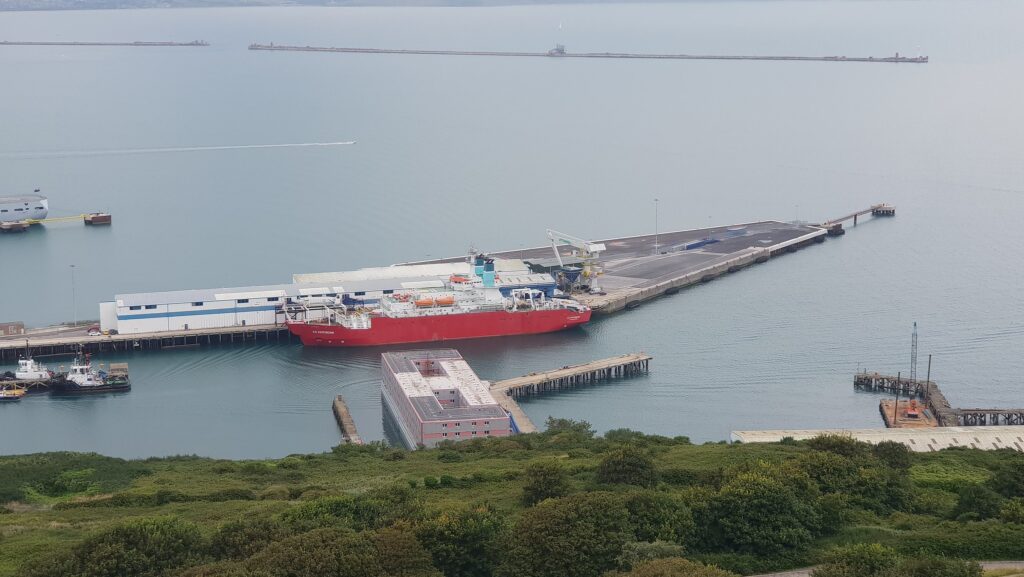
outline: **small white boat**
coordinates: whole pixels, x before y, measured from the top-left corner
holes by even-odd
[[[15,372],[15,380],[22,381],[37,381],[50,379],[52,376],[51,372],[43,365],[30,358],[18,360],[18,368]]]

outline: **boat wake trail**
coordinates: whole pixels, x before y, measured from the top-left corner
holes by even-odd
[[[176,147],[121,149],[65,151],[10,152],[6,153],[0,152],[0,158],[47,158],[118,155],[170,153],[231,150],[275,148],[316,147],[329,147],[354,145],[357,141],[339,141],[337,142],[317,142],[270,144],[226,145],[210,146]]]

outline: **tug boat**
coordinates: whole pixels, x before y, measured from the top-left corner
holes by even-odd
[[[111,370],[109,373],[105,371],[92,369],[90,354],[79,354],[71,366],[69,372],[54,379],[50,385],[50,391],[55,394],[85,394],[129,391],[131,386],[126,369]]]
[[[26,394],[25,390],[20,388],[15,387],[13,388],[8,388],[0,389],[0,403],[15,402],[20,401],[22,397]]]
[[[53,378],[53,373],[46,368],[43,364],[37,362],[30,357],[18,360],[18,368],[14,373],[16,381],[44,381]]]

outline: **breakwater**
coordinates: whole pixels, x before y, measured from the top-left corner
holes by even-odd
[[[566,52],[562,46],[545,52],[436,50],[371,48],[298,46],[253,43],[248,50],[272,51],[323,52],[369,54],[395,54],[418,55],[516,57],[574,58],[607,59],[701,60],[791,61],[839,62],[886,63],[928,63],[928,56],[908,57],[897,53],[893,56],[883,57],[753,55],[662,54],[595,52],[589,53],[578,53]]]
[[[204,47],[209,46],[209,43],[199,40],[186,42],[161,41],[153,42],[136,41],[130,42],[94,42],[72,41],[0,41],[0,46],[86,46],[90,47],[101,46],[144,47]]]

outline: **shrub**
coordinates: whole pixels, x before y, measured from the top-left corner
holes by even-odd
[[[1008,498],[1017,497],[1024,497],[1024,457],[1014,455],[1012,460],[1001,465],[996,471],[989,483],[992,488],[999,493]]]
[[[824,563],[812,571],[812,577],[895,577],[894,572],[899,563],[899,556],[894,549],[875,543],[861,543],[839,548],[830,552],[825,556]]]
[[[1024,524],[1024,498],[1017,498],[1007,500],[1003,505],[1000,511],[1000,519],[1007,523]]]
[[[423,481],[425,488],[432,489],[438,487],[439,483],[438,479],[436,477],[428,476],[429,477],[424,477]]]
[[[957,504],[952,513],[953,517],[958,519],[983,520],[999,516],[1003,501],[1002,497],[994,491],[982,485],[974,485],[964,488],[959,492]]]
[[[737,577],[735,574],[714,566],[710,566],[680,558],[665,558],[641,562],[630,571],[625,573],[613,573],[608,577]]]
[[[500,568],[499,575],[509,577],[528,575],[532,577],[592,577],[615,567],[616,561],[628,539],[629,524],[627,511],[618,497],[609,493],[593,492],[544,501],[524,512],[515,525],[508,547],[504,565]]]
[[[452,513],[448,513],[429,519],[417,527],[417,537],[430,554],[436,567],[443,571],[445,577],[474,577],[491,575],[499,562],[499,544],[507,528],[505,517],[485,507],[480,507]]]
[[[462,454],[454,450],[443,449],[438,452],[437,459],[442,462],[449,463],[458,462],[463,460]]]
[[[946,558],[937,556],[920,556],[915,558],[905,560],[900,563],[899,570],[900,577],[981,577],[983,573],[982,567],[977,562]]]
[[[870,448],[869,444],[854,439],[850,437],[838,435],[821,435],[806,441],[807,445],[813,450],[831,452],[849,458],[854,458],[863,456],[869,454]]]
[[[647,542],[641,541],[639,542],[629,542],[625,544],[616,562],[619,569],[623,571],[628,571],[643,562],[658,559],[677,557],[682,557],[686,551],[682,545],[660,541]]]
[[[210,554],[219,559],[243,560],[251,556],[264,548],[271,543],[279,540],[289,535],[289,530],[280,522],[262,518],[233,521],[220,526],[210,539],[209,548]]]
[[[712,540],[739,552],[767,555],[777,554],[785,550],[800,550],[809,545],[814,535],[814,529],[818,523],[818,515],[810,502],[803,498],[790,486],[768,473],[756,471],[739,475],[725,485],[709,504],[707,512],[711,526]]]
[[[655,542],[659,540],[686,546],[694,533],[696,528],[691,511],[678,497],[653,491],[642,491],[625,496],[625,503],[634,537],[639,541]]]
[[[292,498],[292,494],[290,490],[287,486],[279,485],[272,485],[262,490],[258,495],[259,500],[288,500]]]
[[[264,571],[272,577],[320,577],[328,575],[332,577],[383,577],[384,573],[376,549],[368,538],[345,529],[321,528],[273,543],[249,559],[245,564],[248,569]]]
[[[433,566],[431,556],[423,547],[407,524],[402,523],[395,526],[378,531],[372,538],[382,568],[387,577],[442,577],[441,573]]]
[[[876,444],[871,447],[871,452],[884,466],[894,469],[901,470],[905,470],[909,469],[912,463],[912,454],[909,448],[904,444],[893,441],[883,441]]]
[[[565,469],[557,460],[544,460],[532,463],[526,467],[525,472],[526,481],[523,489],[522,500],[525,505],[531,506],[548,498],[566,496],[570,491],[568,474]]]
[[[608,453],[599,464],[597,471],[597,478],[599,482],[607,484],[627,484],[648,487],[654,486],[657,482],[657,474],[653,460],[641,450],[632,446],[624,446]]]
[[[930,528],[902,533],[892,545],[902,552],[913,555],[924,553],[968,559],[1024,559],[1024,525],[1002,523],[994,520],[987,521],[966,523],[942,522]]]

